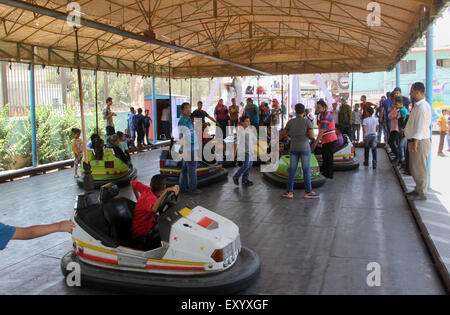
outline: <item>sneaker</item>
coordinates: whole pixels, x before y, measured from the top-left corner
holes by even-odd
[[[368,166],[369,165],[368,162],[364,162],[363,164],[364,166]]]
[[[255,184],[249,180],[245,180],[247,181],[243,181],[242,184],[246,186],[251,186]]]
[[[293,199],[294,197],[294,196],[293,192],[286,192],[280,197],[287,199]]]
[[[76,175],[75,173],[74,178],[80,178],[80,177],[77,173]]]
[[[437,154],[439,155],[438,156],[442,157],[446,157],[447,156],[443,153],[441,152]]]
[[[404,194],[408,196],[413,196],[418,195],[418,192],[417,192],[415,190],[411,191]]]
[[[237,177],[235,176],[232,177],[232,178],[235,185],[239,185],[239,181]]]
[[[320,198],[320,194],[314,191],[312,191],[308,193],[305,193],[304,198],[307,199],[318,199]]]

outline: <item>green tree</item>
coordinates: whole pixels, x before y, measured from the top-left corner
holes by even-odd
[[[60,128],[59,124],[55,123],[56,119],[50,105],[41,105],[36,107],[36,140],[37,147],[38,163],[43,164],[60,160],[65,151],[61,149],[61,135],[59,134]],[[14,147],[14,150],[22,156],[26,161],[27,166],[32,166],[32,159],[31,114],[29,110],[27,119],[22,121],[24,132],[20,135],[20,139]]]
[[[77,117],[77,111],[76,106],[64,105],[63,112],[61,116],[57,117],[58,121],[58,134],[61,138],[59,144],[59,149],[62,153],[62,159],[68,159],[73,156],[71,146],[72,128],[80,128],[80,123]]]
[[[0,171],[3,171],[9,169],[10,165],[14,163],[12,146],[9,143],[9,136],[12,129],[12,123],[9,119],[9,107],[10,106],[6,105],[0,108]]]

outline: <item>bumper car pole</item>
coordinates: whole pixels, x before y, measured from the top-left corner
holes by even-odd
[[[90,165],[88,161],[87,151],[86,136],[86,132],[84,114],[83,98],[81,73],[79,53],[78,38],[78,28],[74,27],[76,43],[76,57],[78,76],[79,93],[80,101],[80,112],[82,128],[83,144],[83,156],[84,160],[83,164],[84,172],[84,189],[87,191],[94,190],[94,184]]]

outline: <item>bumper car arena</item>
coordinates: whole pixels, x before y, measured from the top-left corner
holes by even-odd
[[[172,1],[94,0],[68,4],[42,0],[0,1],[0,281],[0,295],[213,295],[260,296],[285,295],[444,295],[450,293],[449,214],[440,212],[444,195],[430,188],[424,195],[414,190],[417,169],[403,169],[417,162],[416,141],[405,136],[402,115],[412,115],[421,97],[421,78],[410,82],[409,56],[419,54],[416,44],[442,16],[450,19],[449,1],[398,1],[370,2],[316,0],[308,5],[300,1]],[[427,71],[426,90],[443,97],[432,103],[432,119],[444,121],[445,83],[437,92],[437,81]],[[380,5],[382,26],[372,26],[367,16],[376,14]],[[429,57],[417,60],[417,73],[430,68]],[[397,129],[372,114],[384,115],[385,108],[389,119],[398,120]],[[447,67],[450,56],[438,56],[437,71]],[[384,72],[384,79],[374,83],[376,75]],[[189,161],[194,150],[202,158]],[[379,97],[392,90],[384,104]],[[431,41],[422,54],[431,54]]]

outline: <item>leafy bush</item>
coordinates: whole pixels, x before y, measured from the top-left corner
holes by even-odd
[[[62,141],[60,133],[60,126],[57,122],[58,118],[52,110],[51,106],[45,105],[36,106],[36,132],[38,163],[43,164],[60,160],[63,155],[65,150],[61,149],[62,145]],[[32,147],[31,124],[31,114],[29,110],[27,113],[27,119],[22,120],[23,132],[18,143],[14,146],[14,150],[22,156],[26,161],[27,166],[32,166]]]
[[[77,110],[75,106],[65,105],[63,110],[63,114],[55,119],[59,120],[58,121],[58,133],[61,137],[59,149],[62,151],[62,155],[61,159],[69,159],[73,157],[71,145],[71,140],[72,134],[71,130],[75,127],[80,128],[80,124],[77,118]]]
[[[9,136],[12,129],[12,124],[9,118],[9,107],[10,106],[6,105],[0,108],[0,171],[8,170],[10,165],[14,164],[13,153],[12,147],[9,143]]]

